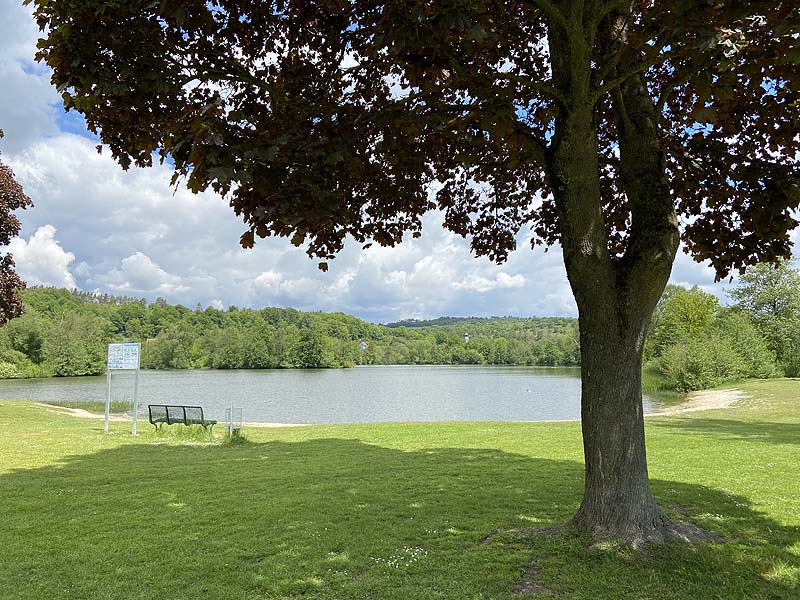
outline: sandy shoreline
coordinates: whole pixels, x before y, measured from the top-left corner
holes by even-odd
[[[704,390],[689,393],[685,401],[678,405],[654,412],[649,414],[649,416],[671,416],[686,413],[729,408],[750,396],[740,390],[731,388],[732,389],[712,390]]]
[[[51,413],[89,419],[104,419],[104,414],[93,413],[84,409],[64,407],[38,402],[36,404],[45,408]],[[253,423],[247,422],[242,425],[250,427],[299,427],[307,425],[305,424],[269,423]],[[127,414],[117,414],[109,415],[109,421],[122,422],[131,422],[131,417]],[[223,426],[223,422],[219,422],[217,426]],[[147,419],[140,420],[148,423]]]
[[[40,402],[36,402],[37,405],[46,408],[48,412],[55,414],[70,416],[81,418],[100,419],[104,419],[104,414],[99,414],[88,411],[84,409],[64,407]],[[125,414],[109,414],[109,421],[130,421],[130,417]]]
[[[745,393],[737,389],[724,389],[722,390],[707,390],[691,392],[681,404],[646,414],[647,417],[668,416],[673,416],[686,413],[729,408],[748,397]],[[35,403],[45,408],[51,413],[71,416],[80,418],[103,419],[105,415],[90,412],[84,409],[63,407],[44,403]],[[295,427],[307,426],[310,424],[292,423],[268,423],[246,422],[242,426],[262,428]],[[111,414],[108,420],[118,422],[130,422],[131,418],[126,414]],[[580,419],[573,420],[529,421],[524,422],[576,422]],[[221,421],[218,426],[225,426]]]

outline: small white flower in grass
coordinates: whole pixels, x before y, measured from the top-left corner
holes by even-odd
[[[418,547],[412,547],[404,546],[404,547],[393,550],[393,554],[386,558],[380,557],[371,557],[371,560],[377,564],[385,564],[390,567],[397,569],[407,567],[428,554],[425,549]]]

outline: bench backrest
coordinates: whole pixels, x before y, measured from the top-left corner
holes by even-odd
[[[204,419],[203,408],[198,406],[164,405],[148,405],[149,415],[149,419],[151,423],[162,422],[166,421],[169,424],[173,424],[182,423],[188,425],[195,423],[202,423]]]
[[[151,423],[153,423],[167,419],[167,407],[164,405],[148,405],[149,415],[149,419]]]
[[[182,423],[186,423],[185,407],[181,406],[166,406],[167,416],[167,420],[168,424]]]
[[[203,422],[203,411],[202,407],[187,406],[184,407],[185,411],[185,416],[187,424],[194,422]]]

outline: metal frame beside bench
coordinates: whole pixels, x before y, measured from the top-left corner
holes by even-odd
[[[148,405],[149,421],[158,431],[160,425],[165,424],[169,425],[176,424],[183,424],[187,426],[198,424],[205,428],[211,427],[213,432],[213,425],[218,422],[215,420],[206,420],[204,417],[203,408],[198,406],[170,405]]]

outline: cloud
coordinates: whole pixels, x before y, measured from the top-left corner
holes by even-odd
[[[726,297],[725,292],[731,285],[728,281],[720,282],[715,281],[716,275],[715,271],[708,262],[698,263],[681,249],[678,253],[674,262],[670,282],[685,287],[690,288],[696,286],[704,291],[717,295],[720,299],[724,301]]]
[[[259,240],[254,250],[241,250],[237,241],[244,228],[223,199],[211,193],[196,194],[169,186],[171,171],[167,166],[122,171],[108,156],[98,155],[91,141],[76,135],[64,134],[31,144],[22,152],[6,156],[36,206],[23,214],[23,235],[47,223],[57,226],[60,242],[77,258],[73,274],[80,288],[143,296],[153,300],[157,295],[185,305],[290,306],[305,310],[345,311],[375,321],[391,321],[411,316],[430,317],[445,314],[575,314],[558,251],[545,254],[524,249],[514,253],[503,267],[471,256],[467,241],[441,228],[442,215],[434,211],[424,217],[422,239],[411,238],[396,248],[373,247],[363,252],[356,243],[349,244],[325,274],[303,252],[283,239]]]
[[[0,146],[4,152],[17,152],[35,140],[58,133],[56,118],[59,110],[60,100],[58,93],[49,83],[50,73],[48,69],[33,62],[39,31],[29,9],[16,2],[1,2],[0,7],[0,79],[2,86],[0,97],[0,127],[5,134]]]
[[[143,293],[173,295],[190,290],[188,286],[184,285],[181,277],[167,272],[154,262],[146,255],[139,251],[121,260],[120,269],[113,269],[98,279],[107,287],[117,293]]]
[[[482,293],[496,289],[520,288],[525,286],[525,277],[519,274],[513,276],[501,271],[495,275],[494,281],[488,278],[471,274],[461,281],[453,283],[453,287],[459,289],[470,290]]]
[[[38,228],[28,241],[22,238],[14,238],[9,245],[9,250],[15,259],[17,271],[25,282],[29,285],[42,285],[60,287],[65,287],[71,289],[76,287],[76,281],[69,268],[70,264],[75,260],[75,255],[64,250],[60,243],[55,239],[56,228],[49,224]]]
[[[284,238],[260,240],[252,251],[239,248],[238,239],[244,228],[225,200],[211,193],[196,194],[169,186],[171,171],[167,166],[122,171],[108,156],[98,155],[92,142],[80,136],[63,134],[29,145],[24,152],[5,156],[36,205],[22,215],[24,237],[48,224],[57,228],[59,243],[76,258],[71,274],[79,287],[154,298],[158,296],[190,306],[197,304],[249,307],[290,306],[303,310],[343,311],[374,321],[384,322],[411,317],[424,318],[445,315],[577,315],[559,249],[531,251],[526,236],[520,236],[519,247],[502,266],[471,255],[467,241],[441,228],[442,215],[435,211],[423,217],[423,237],[409,240],[394,248],[372,247],[365,251],[352,242],[330,266],[329,273],[322,273],[301,249],[293,247]],[[724,298],[725,285],[715,284],[713,270],[680,253],[675,263],[673,281],[687,286],[697,285]]]

